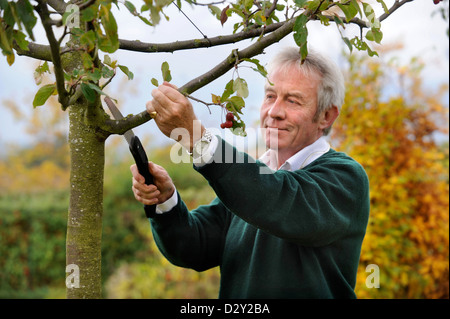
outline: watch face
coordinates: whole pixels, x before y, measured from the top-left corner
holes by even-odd
[[[206,148],[209,143],[205,141],[202,140],[198,142],[195,146],[195,151],[198,155],[202,155],[203,154],[203,150]]]

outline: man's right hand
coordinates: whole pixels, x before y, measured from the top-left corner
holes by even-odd
[[[136,164],[133,164],[130,168],[133,176],[132,183],[132,188],[135,198],[144,205],[151,205],[164,203],[166,201],[172,196],[175,190],[175,187],[168,173],[162,166],[149,162],[149,168],[154,180],[154,185],[145,185],[145,179],[138,171]]]

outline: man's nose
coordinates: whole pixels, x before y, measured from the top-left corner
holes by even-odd
[[[273,118],[279,119],[283,119],[285,116],[285,111],[283,103],[281,99],[279,98],[277,98],[275,102],[270,106],[268,113],[269,116]]]

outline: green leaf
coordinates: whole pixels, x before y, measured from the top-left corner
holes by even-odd
[[[102,5],[101,7],[100,14],[101,21],[106,33],[106,35],[112,37],[117,36],[117,24],[113,14],[107,6]]]
[[[119,42],[117,41],[112,40],[109,38],[104,36],[98,35],[98,39],[99,49],[104,52],[110,53],[114,53],[119,47]]]
[[[146,24],[150,26],[154,26],[153,25],[147,18],[141,16],[141,15],[137,16]]]
[[[4,10],[6,10],[6,9],[8,6],[8,1],[6,0],[0,0],[0,8]]]
[[[16,13],[17,9],[16,8],[16,3],[14,2],[7,2],[4,9],[3,17],[2,17],[4,22],[8,25],[12,27],[14,27],[14,26],[16,22],[20,25],[20,21]]]
[[[103,66],[101,71],[103,79],[104,78],[112,78],[110,77],[114,76],[114,70],[113,70],[106,66]]]
[[[157,79],[153,78],[152,77],[151,82],[152,84],[157,87],[159,86],[159,83]]]
[[[245,80],[241,78],[236,78],[238,79],[234,80],[233,86],[233,90],[235,91],[237,96],[244,98],[247,98],[249,94],[248,86],[246,81]]]
[[[303,62],[306,58],[308,54],[307,44],[305,41],[305,44],[300,47],[300,53],[302,60],[302,64]]]
[[[295,3],[298,8],[303,8],[306,3],[309,0],[294,0]]]
[[[81,55],[81,59],[83,64],[84,69],[88,70],[94,68],[94,65],[93,60],[90,54],[84,51],[83,51]]]
[[[150,6],[150,19],[151,17],[152,24],[156,25],[159,24],[161,18],[160,17],[160,10],[152,6],[151,8]]]
[[[383,37],[383,34],[380,29],[372,29],[372,34],[373,32],[374,38],[376,43],[380,44]]]
[[[375,39],[373,34],[372,31],[373,30],[369,30],[368,32],[367,30],[366,36],[365,34],[366,39],[370,41],[374,41],[374,39]]]
[[[375,41],[376,43],[380,44],[383,36],[383,34],[379,29],[373,28],[367,32],[365,36],[367,40],[371,41]]]
[[[352,52],[353,46],[350,40],[346,37],[342,37],[342,38],[344,42],[347,46],[348,47],[350,52]]]
[[[385,13],[388,14],[389,14],[389,11],[384,1],[382,0],[376,0],[377,2],[381,4],[383,8]]]
[[[129,68],[123,65],[118,65],[118,66],[121,70],[123,73],[127,75],[129,80],[132,80],[134,78],[134,74],[128,69]]]
[[[214,94],[211,94],[212,98],[212,103],[219,104],[221,103],[221,97]]]
[[[17,13],[27,32],[30,38],[34,41],[35,41],[33,33],[33,29],[36,24],[37,20],[37,19],[34,15],[34,11],[33,7],[28,0],[18,0],[17,5]]]
[[[41,87],[36,94],[33,101],[33,107],[35,108],[44,104],[50,96],[54,93],[56,89],[56,85],[54,84],[49,84]]]
[[[105,35],[102,35],[100,29],[97,30],[98,34],[99,44],[99,49],[105,52],[112,53],[116,51],[119,47],[119,42],[118,38],[117,25],[116,21],[108,6],[101,5],[99,11],[101,23],[105,31]]]
[[[136,16],[137,15],[138,15],[137,11],[136,10],[136,6],[135,8],[134,4],[129,1],[125,1],[125,3],[124,3],[126,7],[129,11],[132,14]]]
[[[111,66],[112,61],[109,55],[105,55],[104,58],[103,63],[109,66]]]
[[[96,84],[92,83],[86,83],[87,86],[91,89],[102,95],[109,96],[101,90]]]
[[[313,1],[309,1],[306,7],[308,9],[312,12],[315,12],[321,3],[321,0],[311,0]]]
[[[362,19],[362,12],[360,7],[359,2],[363,2],[362,1],[356,0],[350,0],[350,1],[355,9],[356,9]]]
[[[163,62],[161,66],[162,76],[164,81],[170,82],[172,80],[171,73],[169,68],[169,64],[167,62]]]
[[[330,4],[330,0],[324,0],[323,2],[322,0],[320,7],[319,6],[319,11],[322,11],[327,10]]]
[[[218,6],[209,5],[208,8],[213,15],[218,19],[220,19],[221,12],[220,8],[216,7]]]
[[[27,51],[28,51],[28,46],[29,42],[25,39],[26,37],[27,36],[23,33],[19,31],[14,30],[13,37],[16,42],[22,50]]]
[[[367,51],[368,55],[371,57],[377,55],[375,56],[379,56],[377,52],[370,49],[369,45],[365,42],[359,39],[359,37],[354,37],[351,41],[351,42],[355,48],[361,51]]]
[[[94,68],[93,70],[87,73],[87,79],[92,81],[94,82],[98,82],[102,76],[102,72],[98,68]]]
[[[360,7],[356,8],[354,2],[349,2],[345,4],[337,3],[336,3],[338,7],[342,10],[346,18],[347,23],[348,22],[352,19],[358,14],[359,8]]]
[[[370,4],[364,3],[363,4],[364,13],[368,20],[369,24],[371,28],[380,28],[380,23],[375,14],[375,12],[371,5]]]
[[[46,60],[44,63],[36,68],[36,72],[42,73],[41,74],[45,72],[50,73],[50,69],[49,68],[48,63]]]
[[[241,109],[244,107],[245,107],[245,102],[242,97],[236,96],[234,96],[230,98],[227,100],[231,103],[227,103],[226,108],[230,111],[234,113],[242,113]]]
[[[86,22],[88,22],[94,20],[97,16],[97,7],[95,6],[91,6],[87,8],[86,8],[81,11],[81,21]]]
[[[2,53],[5,55],[9,55],[14,53],[13,52],[11,45],[12,39],[10,38],[11,34],[11,32],[8,32],[3,29],[3,27],[0,27],[0,48],[2,49]]]
[[[298,16],[294,24],[294,39],[296,43],[299,47],[300,49],[300,53],[303,61],[306,57],[308,53],[307,46],[307,41],[308,31],[306,27],[306,24],[309,18],[302,14],[302,15]]]
[[[233,85],[234,81],[232,78],[226,85],[223,93],[221,97],[221,100],[222,102],[227,101],[230,96],[235,92],[233,88]]]
[[[86,83],[81,83],[81,90],[83,94],[88,101],[92,103],[95,102],[96,96],[95,91]]]
[[[80,44],[86,46],[89,52],[95,48],[96,36],[94,31],[93,30],[89,30],[81,35],[80,38]]]
[[[13,53],[9,54],[7,56],[7,62],[9,65],[10,66],[14,63],[15,59],[15,54]]]
[[[255,64],[256,68],[252,68],[253,70],[258,72],[265,77],[267,76],[267,71],[264,66],[261,65],[259,60],[255,58],[251,59],[244,59],[242,60],[250,62],[254,64]]]
[[[306,42],[308,32],[306,26],[307,20],[308,22],[308,18],[306,15],[302,14],[301,15],[297,17],[293,28],[294,34],[294,38],[297,44],[297,45],[301,46],[302,44]]]

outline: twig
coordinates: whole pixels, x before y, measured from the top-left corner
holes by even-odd
[[[152,53],[153,52],[171,52],[183,50],[202,48],[222,45],[234,43],[241,41],[241,40],[253,38],[259,36],[264,32],[267,34],[275,31],[282,27],[286,22],[281,22],[268,25],[269,26],[251,29],[234,34],[212,37],[205,39],[196,39],[172,42],[170,43],[147,43],[136,40],[129,40],[119,39],[120,49],[138,52]]]
[[[292,31],[295,20],[290,20],[285,22],[284,22],[280,28],[244,49],[239,51],[234,50],[228,57],[211,70],[180,87],[178,91],[185,95],[189,95],[199,89],[210,83],[224,74],[234,67],[237,60],[240,61],[247,59],[262,53],[264,49],[274,43],[278,42]],[[151,119],[150,113],[149,115],[147,111],[142,111],[142,112],[128,117],[124,120],[118,121],[107,119],[102,126],[102,129],[112,134],[122,134],[128,130],[145,123]]]
[[[188,94],[184,94],[186,97],[195,101],[203,104],[207,107],[210,114],[211,114],[211,110],[210,110],[209,106],[214,106],[212,105],[219,106],[223,107],[223,103],[206,102],[202,100],[196,98]]]
[[[56,81],[56,85],[58,93],[58,99],[61,104],[63,109],[67,108],[69,99],[68,94],[65,88],[64,83],[64,73],[61,61],[60,50],[59,44],[54,35],[50,18],[46,2],[38,0],[38,5],[36,9],[41,19],[50,47],[52,62],[53,62]]]
[[[103,90],[112,80],[115,77],[116,73],[116,69],[113,69],[114,74],[99,88],[102,90],[103,92]]]

